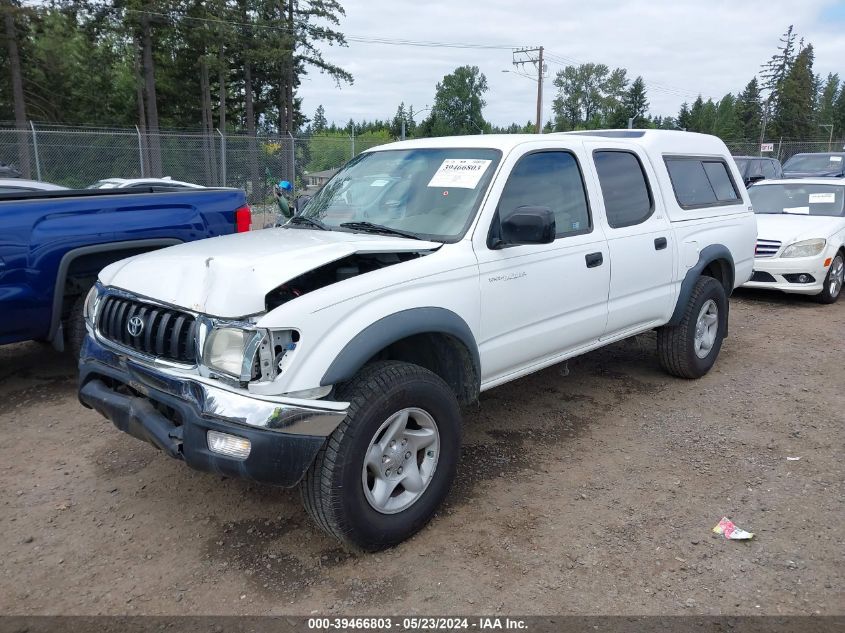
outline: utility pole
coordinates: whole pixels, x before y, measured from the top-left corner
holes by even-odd
[[[762,146],[764,138],[767,122],[768,108],[768,103],[764,108],[763,112],[761,129],[760,140],[758,150],[758,155],[762,157]]]
[[[545,71],[544,56],[544,46],[533,48],[527,48],[515,49],[513,52],[513,66],[519,66],[522,70],[526,64],[531,64],[536,67],[538,75],[537,81],[536,126],[535,131],[539,135],[542,131],[543,80]]]
[[[831,152],[832,143],[832,139],[834,128],[835,127],[831,124],[819,124],[819,127],[825,128],[829,129],[829,135],[828,152]]]

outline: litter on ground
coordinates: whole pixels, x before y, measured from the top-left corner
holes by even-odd
[[[712,530],[714,533],[723,535],[726,539],[733,540],[745,540],[753,538],[754,534],[738,528],[727,517],[723,517],[719,522]]]

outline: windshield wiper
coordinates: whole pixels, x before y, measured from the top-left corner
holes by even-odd
[[[345,222],[338,225],[341,227],[366,232],[389,235],[393,235],[412,239],[421,240],[422,238],[415,234],[386,226],[364,221],[357,221],[355,222]]]
[[[324,224],[318,220],[305,216],[293,216],[289,221],[290,224],[306,224],[314,227],[321,230],[331,230]]]

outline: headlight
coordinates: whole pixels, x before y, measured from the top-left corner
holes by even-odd
[[[212,328],[205,342],[203,353],[203,361],[206,366],[242,380],[250,380],[257,345],[263,336],[261,332],[229,327]]]
[[[98,290],[96,285],[91,288],[86,297],[83,307],[83,316],[87,323],[94,327],[95,310],[98,296]]]
[[[820,254],[824,249],[826,245],[826,239],[809,239],[792,244],[785,249],[781,257],[786,258],[809,257]]]

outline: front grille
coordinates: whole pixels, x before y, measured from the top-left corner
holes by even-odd
[[[194,340],[196,322],[193,316],[174,309],[166,308],[117,296],[109,295],[103,298],[98,310],[98,333],[107,339],[146,354],[186,364],[196,364]],[[135,317],[140,318],[141,327],[136,336],[130,333],[130,321]]]
[[[776,278],[767,272],[759,271],[754,271],[751,277],[750,281],[755,282],[776,282]]]
[[[755,254],[756,257],[774,257],[780,249],[781,245],[781,241],[758,239],[756,243]]]

